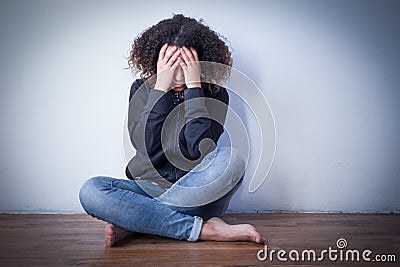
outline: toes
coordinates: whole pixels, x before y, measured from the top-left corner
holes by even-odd
[[[248,235],[250,240],[257,243],[263,243],[265,242],[265,238],[263,238],[259,232],[258,233],[256,229],[253,225],[247,224],[246,223],[246,227],[248,231]]]
[[[107,247],[110,247],[114,245],[115,241],[115,240],[114,236],[107,236],[106,234],[105,239],[105,243]]]
[[[115,242],[115,233],[112,224],[107,224],[104,229],[105,235],[105,243],[106,247],[112,247]]]
[[[261,243],[259,244],[265,243],[266,239],[262,237],[261,238],[261,234],[257,233],[255,241],[257,242],[255,243]]]
[[[111,224],[107,224],[104,229],[104,231],[106,235],[110,235],[110,236],[114,234],[114,226]]]

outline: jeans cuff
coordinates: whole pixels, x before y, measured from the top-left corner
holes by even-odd
[[[198,240],[202,228],[203,220],[201,217],[195,216],[194,216],[194,221],[190,235],[188,239],[186,240],[189,241],[194,242]]]

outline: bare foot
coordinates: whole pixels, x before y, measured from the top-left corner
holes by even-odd
[[[132,234],[133,234],[133,232],[120,228],[112,224],[108,223],[104,228],[105,238],[105,243],[106,247],[110,247],[112,246],[118,241]]]
[[[264,243],[266,239],[262,237],[260,233],[256,231],[255,227],[249,224],[242,224],[232,225],[228,224],[221,219],[217,217],[212,217],[204,223],[198,240],[227,241],[250,241],[258,243]]]

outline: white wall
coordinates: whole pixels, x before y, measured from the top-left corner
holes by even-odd
[[[209,26],[229,39],[233,49],[234,67],[248,75],[264,91],[275,117],[277,138],[276,158],[266,182],[254,193],[247,193],[248,178],[232,201],[230,209],[234,211],[289,211],[400,212],[400,141],[400,104],[400,55],[399,4],[394,1],[168,1],[154,4],[141,1],[1,1],[0,6],[0,33],[1,39],[0,62],[0,122],[1,128],[0,151],[0,212],[82,212],[78,198],[79,186],[89,177],[96,175],[124,176],[125,161],[122,138],[129,88],[133,78],[128,70],[124,70],[130,46],[135,36],[146,28],[175,13],[204,19]]]

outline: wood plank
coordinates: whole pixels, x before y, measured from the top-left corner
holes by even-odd
[[[87,215],[13,215],[1,214],[0,219],[0,266],[113,266],[117,265],[126,266],[143,266],[147,265],[174,266],[180,265],[201,266],[264,266],[272,263],[267,261],[259,261],[256,254],[259,250],[264,249],[264,245],[247,242],[190,242],[150,235],[140,234],[133,238],[128,238],[113,248],[104,248],[103,226],[106,224]],[[288,252],[293,249],[300,251],[306,249],[314,249],[318,254],[321,250],[331,248],[337,249],[336,244],[337,238],[345,238],[348,243],[347,249],[372,250],[374,254],[394,254],[399,263],[400,235],[400,214],[304,214],[282,213],[267,213],[263,214],[228,214],[223,218],[229,223],[251,223],[267,237],[268,251],[282,249]],[[354,265],[365,266],[366,262],[360,262],[330,261],[326,257],[323,262],[299,262],[293,261],[281,262],[275,257],[272,264],[290,266],[295,265],[310,266],[316,264],[342,266],[350,266]],[[386,263],[381,266],[396,266],[396,263]]]

